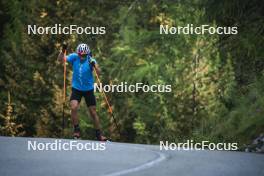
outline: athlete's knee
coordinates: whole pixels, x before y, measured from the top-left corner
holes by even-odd
[[[71,110],[73,111],[77,111],[78,109],[78,101],[74,100],[73,99],[70,103]]]

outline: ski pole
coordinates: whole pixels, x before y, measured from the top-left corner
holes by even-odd
[[[107,103],[110,114],[111,115],[113,119],[115,124],[120,136],[121,136],[121,132],[116,120],[115,115],[114,117],[114,113],[111,106],[105,93],[103,89],[102,88],[102,92],[106,103]],[[97,80],[97,81],[101,86],[101,82],[99,77],[95,69],[94,70]]]
[[[65,121],[65,112],[64,112],[66,100],[66,70],[67,72],[66,63],[66,56],[67,44],[64,43],[62,47],[62,51],[64,55],[63,61],[64,63],[64,76],[63,91],[63,101],[62,116],[62,125],[63,133],[64,135]]]

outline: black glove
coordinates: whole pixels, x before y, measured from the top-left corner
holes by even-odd
[[[68,46],[66,42],[65,41],[62,45],[62,52],[65,52],[66,51]]]

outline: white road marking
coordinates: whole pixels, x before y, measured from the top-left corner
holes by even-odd
[[[159,156],[155,159],[142,164],[135,167],[119,171],[110,173],[108,174],[104,174],[104,176],[119,176],[135,172],[147,169],[148,168],[150,168],[166,159],[166,156],[163,154],[162,153],[149,150],[143,149],[145,148],[135,147],[133,146],[132,148],[140,149],[141,150],[145,150],[149,152],[156,153],[154,154]]]

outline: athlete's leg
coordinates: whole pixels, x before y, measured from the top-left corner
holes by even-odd
[[[72,88],[72,92],[70,100],[71,113],[71,117],[74,129],[74,133],[73,134],[74,138],[78,138],[80,137],[80,133],[79,120],[77,114],[80,102],[81,102],[82,95],[80,91],[76,89]]]
[[[107,139],[107,138],[103,136],[101,130],[100,121],[96,111],[96,106],[90,106],[88,107],[89,111],[89,112],[93,120],[95,129],[95,135],[97,139],[97,140],[102,141],[106,141]]]
[[[94,125],[95,129],[100,129],[101,127],[100,128],[100,123],[99,118],[96,111],[96,106],[90,106],[88,107],[89,111],[89,112],[93,120]]]
[[[97,140],[101,141],[105,141],[108,139],[102,135],[101,131],[101,127],[99,118],[96,111],[96,101],[93,90],[90,91],[87,91],[84,96],[85,98],[86,103],[91,117],[93,121],[95,130],[95,133]]]
[[[72,100],[70,101],[71,113],[71,117],[73,125],[75,126],[79,124],[79,120],[77,114],[79,106],[79,102],[76,100]]]

